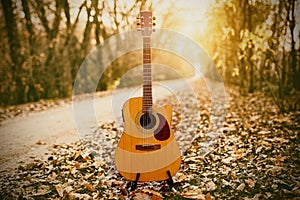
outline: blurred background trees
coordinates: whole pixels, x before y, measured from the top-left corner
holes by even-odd
[[[243,95],[259,91],[271,96],[283,112],[296,109],[299,104],[300,77],[299,46],[299,1],[295,0],[229,0],[199,1],[195,0],[185,1],[172,0],[163,2],[155,0],[108,0],[54,0],[1,0],[0,9],[0,51],[1,55],[0,66],[0,92],[1,106],[25,103],[42,99],[71,97],[73,84],[78,70],[84,59],[91,50],[114,34],[135,29],[136,18],[141,10],[152,10],[159,19],[157,23],[159,27],[168,28],[186,34],[200,44],[209,52],[226,84],[236,85]],[[114,61],[106,71],[99,83],[98,90],[107,90],[115,87],[122,75],[132,68],[142,63],[140,52],[133,52]],[[190,69],[185,61],[177,59],[168,59],[167,65],[173,66],[185,74],[191,74]],[[162,60],[168,55],[161,52],[156,52],[153,59]],[[172,74],[166,78],[176,78]],[[124,82],[123,86],[131,86]],[[206,16],[202,15],[205,10]]]
[[[262,91],[266,94],[271,96],[279,107],[282,112],[293,110],[299,108],[300,97],[299,96],[300,86],[299,41],[300,37],[299,26],[299,20],[300,6],[298,0],[279,0],[275,1],[251,0],[229,0],[225,1],[216,1],[209,12],[210,35],[209,39],[205,45],[214,59],[221,74],[227,84],[233,84],[238,86],[241,94],[245,94],[252,93],[256,91]]]
[[[62,98],[71,96],[73,84],[78,70],[84,59],[91,51],[95,47],[102,44],[106,39],[115,34],[130,30],[136,29],[136,18],[139,14],[141,10],[151,10],[152,2],[143,0],[111,0],[107,1],[103,0],[41,0],[1,0],[0,17],[1,40],[0,83],[0,106],[16,104],[20,104],[41,99]],[[123,56],[112,63],[107,69],[99,82],[97,90],[106,90],[114,87],[122,75],[131,68],[135,67],[142,64],[141,52]],[[81,92],[90,92],[89,86],[84,85]],[[87,74],[87,79],[92,78]],[[97,59],[101,60],[101,54]],[[130,86],[130,84],[124,84],[124,86]],[[109,54],[112,52],[103,52]]]
[[[99,44],[111,35],[133,24],[120,22],[128,20],[127,10],[119,10],[121,9],[116,0],[110,2],[94,0],[75,1],[61,0],[52,1],[48,0],[41,1],[35,0],[3,0],[2,3],[0,23],[1,29],[7,31],[1,31],[2,42],[1,43],[1,76],[0,97],[2,105],[17,104],[24,103],[30,101],[36,101],[42,98],[61,98],[70,96],[72,92],[72,87],[77,71],[83,60],[92,48]],[[141,8],[146,6],[144,1],[140,1],[132,4],[130,8],[133,15],[137,14]],[[110,27],[105,26],[102,19],[105,13],[111,17],[106,17],[111,23]],[[108,83],[104,82],[102,88],[106,89]],[[116,20],[118,15],[120,21]]]

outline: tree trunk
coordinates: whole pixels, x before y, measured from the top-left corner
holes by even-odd
[[[20,53],[20,43],[19,38],[17,32],[15,17],[14,18],[12,2],[11,0],[1,0],[2,5],[4,13],[5,20],[6,26],[6,31],[8,38],[10,53],[10,55],[11,61],[13,65],[13,70],[14,72],[18,72],[18,69],[21,63],[19,55]]]
[[[85,28],[83,35],[82,48],[84,56],[86,56],[86,53],[87,55],[89,49],[88,48],[90,45],[90,40],[92,25],[93,25],[90,20],[91,14],[91,7],[88,7],[87,2],[86,4],[87,20]]]
[[[64,0],[63,4],[65,16],[66,16],[67,33],[68,34],[70,34],[71,27],[70,14],[70,8],[68,0]]]
[[[291,37],[291,64],[293,76],[293,84],[294,88],[299,88],[298,82],[299,76],[297,76],[297,56],[295,46],[295,39],[294,30],[296,25],[295,18],[296,18],[295,11],[295,6],[296,0],[293,0],[289,3],[291,3],[291,10],[290,9],[291,13],[289,17],[288,15],[289,21],[289,25]]]
[[[26,102],[26,78],[21,70],[22,70],[22,66],[23,60],[20,50],[21,46],[18,34],[17,26],[14,15],[13,10],[12,0],[1,0],[2,5],[3,9],[6,27],[6,31],[8,39],[10,52],[10,57],[12,65],[12,70],[13,76],[14,82],[15,80],[16,87],[13,104],[17,103],[22,103]]]
[[[247,54],[248,59],[248,63],[250,71],[250,78],[249,93],[253,93],[254,91],[254,68],[253,63],[251,59],[253,55],[253,44],[251,40],[250,41],[248,49],[248,56]],[[251,20],[252,12],[251,5],[248,4],[248,2],[247,1],[248,10],[248,29],[251,33],[252,31],[252,18]]]
[[[34,40],[35,36],[32,23],[31,18],[31,16],[27,0],[22,0],[23,11],[25,15],[26,23],[26,27],[29,34],[29,38],[30,52],[31,57],[34,53]]]
[[[34,85],[35,84],[35,80],[34,80],[36,75],[33,70],[37,68],[36,63],[36,55],[35,57],[36,51],[36,45],[35,40],[36,36],[34,31],[33,26],[31,19],[31,15],[29,7],[28,2],[27,0],[22,0],[22,4],[24,15],[25,13],[26,27],[27,31],[29,36],[28,35],[29,51],[29,55],[30,55],[29,59],[32,60],[32,65],[28,65],[28,84],[29,90],[27,96],[27,100],[30,101],[36,101],[40,98],[39,95],[39,90],[38,92]]]

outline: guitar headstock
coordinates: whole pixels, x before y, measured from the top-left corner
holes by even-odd
[[[153,22],[156,18],[153,16],[151,11],[142,11],[138,17],[136,18],[140,21],[136,24],[139,26],[137,30],[142,32],[142,34],[144,37],[148,37],[151,36],[152,32],[156,31],[155,30],[153,27],[156,25],[155,22]]]

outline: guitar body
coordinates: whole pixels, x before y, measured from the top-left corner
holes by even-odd
[[[160,181],[169,179],[172,176],[179,170],[181,161],[180,151],[170,126],[172,114],[172,109],[169,104],[159,108],[152,106],[152,110],[145,118],[145,114],[143,111],[143,97],[138,97],[127,100],[123,107],[124,130],[116,150],[115,159],[116,167],[122,176],[131,181],[135,181],[138,173],[139,175],[138,181]]]

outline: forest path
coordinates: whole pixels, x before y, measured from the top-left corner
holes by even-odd
[[[127,99],[133,96],[142,96],[141,88],[130,88],[126,89],[117,90],[109,94],[100,96],[100,97],[95,96],[94,102],[95,114],[97,118],[95,122],[95,118],[86,116],[80,121],[80,127],[78,127],[78,121],[74,120],[74,112],[72,102],[66,103],[62,105],[39,112],[30,113],[26,116],[19,116],[3,121],[0,127],[0,171],[12,170],[18,166],[20,162],[29,162],[37,158],[44,159],[48,151],[54,144],[71,143],[80,140],[83,135],[78,135],[78,128],[87,132],[90,132],[97,127],[99,123],[120,120],[121,118],[121,110],[122,106]],[[153,102],[165,98],[185,88],[190,87],[188,81],[181,79],[172,81],[158,82],[153,84]],[[83,110],[90,106],[94,100],[90,98],[79,100],[78,105],[79,109]]]

